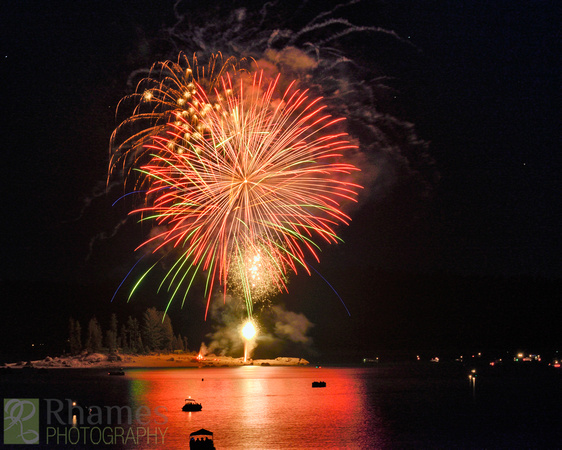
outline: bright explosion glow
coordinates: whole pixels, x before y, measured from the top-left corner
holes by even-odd
[[[256,330],[254,325],[251,321],[247,321],[242,329],[242,333],[243,337],[247,340],[250,340],[255,337],[256,333]]]

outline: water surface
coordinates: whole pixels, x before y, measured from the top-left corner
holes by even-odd
[[[562,378],[560,371],[540,370],[481,372],[475,384],[468,380],[468,369],[461,364],[382,364],[371,367],[257,367],[165,369],[130,369],[124,377],[108,376],[107,371],[66,369],[2,373],[1,380],[3,398],[41,398],[41,442],[46,443],[47,414],[43,406],[47,398],[72,399],[85,406],[116,406],[121,408],[91,424],[87,424],[88,416],[75,419],[75,426],[106,428],[148,429],[159,438],[143,438],[110,447],[129,448],[187,448],[190,432],[203,428],[214,432],[216,448],[265,449],[300,448],[559,448],[562,437],[559,425],[562,418]],[[201,412],[182,412],[181,407],[189,395],[203,404]],[[326,388],[312,388],[312,381],[326,381]],[[92,448],[79,442],[75,447]]]

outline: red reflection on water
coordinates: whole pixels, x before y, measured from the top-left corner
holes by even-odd
[[[320,369],[293,367],[265,367],[245,366],[236,368],[223,368],[148,370],[131,371],[130,400],[133,408],[145,405],[153,412],[156,408],[165,412],[167,424],[156,423],[162,418],[152,413],[149,426],[167,427],[166,448],[184,448],[191,432],[203,428],[214,431],[216,448],[329,447],[369,447],[376,446],[385,439],[379,421],[365,394],[365,369]],[[183,400],[190,396],[202,404],[204,409],[199,412],[182,412]],[[312,381],[326,381],[326,388],[312,388]]]

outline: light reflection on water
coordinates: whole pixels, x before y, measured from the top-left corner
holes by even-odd
[[[148,426],[166,429],[165,448],[185,448],[191,432],[203,428],[213,431],[217,448],[271,448],[338,447],[375,448],[383,447],[388,438],[380,420],[366,398],[364,377],[368,375],[368,369],[320,369],[296,367],[261,367],[248,366],[235,368],[136,370],[127,371],[131,407],[148,406],[153,412],[156,407],[166,407],[167,424],[161,425],[162,418],[152,413]],[[202,404],[204,409],[200,412],[182,412],[183,400],[190,396]],[[326,381],[326,388],[312,388],[312,381]]]
[[[47,442],[47,428],[53,418],[47,411],[47,401],[76,402],[79,407],[97,408],[103,412],[102,417],[83,414],[68,417],[68,411],[60,412],[66,424],[59,427],[62,433],[86,426],[86,432],[107,427],[116,436],[119,429],[143,431],[148,426],[153,435],[156,427],[166,431],[164,445],[140,438],[140,447],[134,440],[125,440],[129,448],[187,448],[190,433],[203,427],[214,432],[217,448],[489,448],[559,448],[562,441],[562,373],[550,367],[509,365],[503,368],[478,368],[478,382],[467,382],[467,367],[455,364],[390,363],[361,368],[261,367],[127,370],[124,377],[108,376],[107,371],[95,369],[11,370],[0,371],[0,392],[3,398],[36,398],[40,400],[40,438],[42,444]],[[203,403],[203,412],[186,413],[180,409],[188,395]],[[141,410],[149,418],[149,423],[130,422]],[[312,381],[326,381],[326,388],[312,388]],[[123,448],[122,441],[116,437],[110,448]],[[78,448],[96,448],[88,444]]]

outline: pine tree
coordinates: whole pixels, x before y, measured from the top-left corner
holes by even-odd
[[[144,351],[143,347],[143,343],[141,338],[141,334],[138,320],[129,316],[127,322],[127,328],[128,346],[129,350],[133,353],[138,353]]]
[[[99,352],[102,348],[102,331],[98,321],[95,316],[89,321],[88,327],[88,337],[87,341],[86,346],[89,352],[94,352],[92,353]]]
[[[117,341],[115,333],[111,330],[106,330],[105,343],[108,350],[111,354],[117,350],[117,345],[116,341]]]
[[[115,352],[117,349],[117,339],[118,325],[116,313],[112,313],[110,321],[110,328],[106,332],[106,346],[110,352]]]
[[[117,347],[118,326],[118,321],[117,317],[115,313],[112,313],[110,321],[110,331],[112,331],[115,336],[115,347]]]
[[[162,329],[160,316],[155,308],[148,308],[143,315],[143,327],[142,332],[143,342],[147,351],[154,351],[159,350],[162,343]]]
[[[143,315],[143,327],[142,331],[143,341],[145,345],[145,349],[149,351],[171,351],[174,346],[174,336],[173,329],[170,317],[161,311],[158,311],[154,308],[148,308]]]
[[[125,324],[121,325],[121,328],[118,340],[118,347],[122,349],[120,350],[124,353],[130,351],[127,340],[127,329],[125,325],[123,325]]]
[[[160,349],[170,352],[173,348],[174,335],[170,317],[162,312],[158,311],[159,316],[161,317],[160,321],[161,337]]]
[[[81,337],[81,328],[79,322],[75,320],[71,317],[69,320],[69,333],[70,353],[74,355],[78,354],[82,350]]]
[[[178,341],[178,336],[174,336],[173,338],[172,345],[172,349],[174,352],[181,351],[181,344],[179,340]]]
[[[186,351],[185,345],[184,344],[184,340],[180,333],[177,336],[176,334],[175,341],[174,350],[182,351],[182,352]]]

